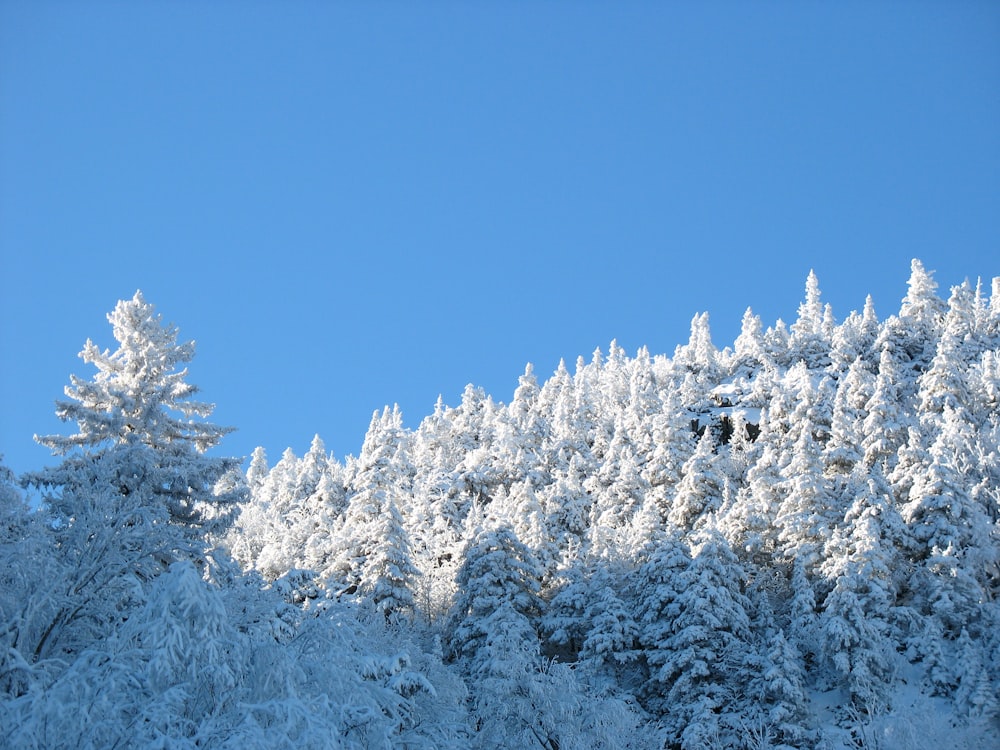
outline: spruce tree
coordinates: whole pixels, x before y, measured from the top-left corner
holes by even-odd
[[[124,458],[117,480],[122,495],[138,491],[141,486],[166,508],[171,523],[196,527],[225,516],[242,496],[242,489],[220,495],[214,491],[219,478],[238,467],[238,460],[206,456],[206,452],[234,428],[221,427],[201,420],[212,413],[214,405],[192,400],[200,389],[186,382],[188,364],[195,354],[194,341],[178,342],[178,328],[164,322],[138,290],[132,299],[120,301],[108,316],[118,348],[113,352],[100,349],[89,339],[80,354],[85,363],[94,365],[98,371],[90,382],[72,374],[65,390],[68,400],[56,401],[58,418],[77,423],[77,434],[36,436],[36,440],[64,458],[62,465],[27,476],[31,484],[58,488],[73,484],[95,458],[115,451]],[[61,519],[75,518],[71,508],[59,508]]]
[[[520,632],[527,627],[532,633],[542,605],[539,595],[541,571],[536,557],[518,538],[509,526],[502,523],[494,528],[481,529],[470,541],[464,555],[464,561],[456,580],[458,592],[446,627],[449,654],[454,658],[462,658],[471,673],[484,668],[483,660],[487,652],[482,650],[490,637],[490,623],[502,610]],[[527,643],[524,647],[537,652],[537,635],[533,646]]]

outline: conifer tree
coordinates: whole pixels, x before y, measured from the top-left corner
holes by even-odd
[[[838,326],[834,330],[832,340],[831,363],[834,370],[839,373],[844,372],[855,360],[860,359],[870,366],[873,362],[875,342],[878,336],[880,326],[871,295],[866,298],[865,306],[861,315],[854,311]]]
[[[176,327],[164,323],[138,291],[132,300],[120,301],[108,318],[120,347],[112,353],[87,342],[80,356],[99,370],[91,382],[72,375],[66,393],[70,400],[57,402],[59,418],[76,421],[79,432],[69,436],[48,436],[36,438],[64,458],[60,465],[27,475],[26,482],[45,489],[44,512],[49,519],[54,569],[37,597],[48,603],[32,634],[31,658],[34,662],[75,654],[106,635],[138,605],[151,582],[176,560],[204,561],[206,531],[217,530],[244,492],[241,481],[220,492],[223,476],[236,471],[237,460],[205,456],[204,452],[231,430],[194,419],[209,416],[213,406],[189,400],[198,390],[186,382],[187,369],[182,366],[193,358],[194,342],[178,344]]]
[[[765,352],[769,361],[778,366],[785,367],[791,365],[792,354],[790,347],[790,335],[787,326],[783,320],[779,318],[774,325],[765,330],[763,338]]]
[[[663,720],[684,750],[705,747],[710,738],[734,732],[739,725],[739,708],[735,698],[746,694],[746,685],[738,684],[739,669],[735,668],[745,660],[750,640],[749,603],[742,591],[745,574],[726,542],[713,532],[703,539],[689,566],[680,575],[680,590],[672,608],[676,615],[671,618],[670,634],[661,645],[661,652],[649,662],[654,669],[647,690],[659,692],[668,708]]]
[[[903,529],[884,482],[872,478],[860,490],[846,517],[847,527],[837,532],[827,556],[826,577],[834,582],[832,591],[826,596],[819,627],[823,634],[821,645],[824,654],[860,708],[883,710],[887,708],[893,670],[892,624],[896,593],[896,571],[901,560],[898,547]]]
[[[128,469],[119,473],[120,490],[123,495],[137,491],[141,483],[167,510],[171,523],[198,527],[220,515],[219,507],[230,506],[241,498],[240,490],[217,496],[214,490],[219,478],[238,467],[235,459],[208,457],[205,452],[233,430],[195,419],[209,417],[214,406],[193,400],[199,388],[186,382],[188,362],[194,357],[194,341],[179,343],[177,327],[164,323],[139,291],[131,300],[121,300],[108,316],[118,348],[115,352],[102,351],[89,339],[79,357],[99,370],[90,382],[72,374],[65,390],[68,400],[56,402],[60,420],[77,422],[77,434],[36,436],[37,441],[65,459],[60,466],[29,475],[28,481],[35,485],[61,487],[73,482],[95,456],[115,450],[128,454]],[[61,517],[73,518],[72,512],[66,508]]]
[[[751,375],[767,361],[768,356],[765,348],[763,324],[760,317],[754,314],[751,308],[747,308],[742,317],[740,333],[734,343],[731,369],[737,377]]]
[[[760,670],[751,684],[751,695],[759,696],[760,704],[766,714],[766,722],[774,733],[777,748],[806,748],[814,746],[815,733],[810,724],[805,672],[800,654],[780,628],[769,632]]]
[[[676,488],[676,492],[668,514],[668,521],[681,531],[690,532],[704,524],[708,515],[718,510],[723,500],[723,478],[717,468],[718,456],[715,452],[715,439],[710,431],[706,430],[700,440],[694,453],[685,463],[681,471],[682,477]]]
[[[561,572],[550,593],[540,621],[540,630],[549,651],[563,655],[566,660],[575,660],[585,638],[588,626],[588,609],[591,603],[592,588],[591,579],[594,572],[592,566],[573,566]]]
[[[232,532],[229,536],[231,549],[235,557],[244,565],[254,567],[267,579],[274,579],[283,575],[296,566],[296,552],[289,545],[291,528],[300,512],[300,505],[304,499],[295,494],[301,460],[289,446],[260,483],[258,488],[241,508]]]
[[[770,419],[765,419],[763,429],[755,447],[757,459],[747,470],[745,488],[737,493],[737,501],[726,509],[725,517],[720,520],[720,526],[735,549],[739,549],[741,554],[763,562],[771,559],[778,546],[778,532],[775,520],[784,496],[784,482],[781,465],[785,458],[781,449],[782,436]]]
[[[644,691],[647,710],[656,715],[666,712],[670,708],[665,696],[673,676],[669,669],[664,675],[660,672],[673,656],[672,638],[675,631],[674,622],[680,613],[678,602],[686,582],[684,574],[692,563],[689,550],[676,534],[650,539],[642,553],[641,564],[631,577],[630,591],[635,620],[639,631],[638,641],[649,675]]]
[[[259,446],[252,452],[247,472],[247,488],[251,498],[255,492],[258,492],[266,480],[269,472],[268,462],[266,452],[263,447]]]
[[[945,304],[936,294],[937,286],[932,273],[927,271],[919,260],[914,259],[911,264],[911,274],[907,283],[908,291],[902,302],[898,316],[892,316],[885,321],[876,343],[877,350],[888,348],[895,360],[898,372],[908,375],[899,382],[901,396],[905,403],[914,396],[916,389],[915,377],[926,370],[935,352],[945,311]]]
[[[862,363],[861,358],[857,358],[850,364],[844,377],[838,382],[834,399],[830,436],[823,450],[823,461],[828,470],[839,474],[849,473],[863,456],[860,448],[861,438],[861,426],[865,415],[863,410],[870,397],[870,376]]]
[[[446,628],[449,654],[454,658],[465,659],[472,673],[479,669],[480,651],[490,634],[490,618],[502,610],[507,618],[515,622],[519,632],[533,631],[542,603],[539,597],[540,587],[540,570],[538,562],[531,550],[523,544],[509,526],[501,524],[493,528],[483,528],[470,541],[464,555],[464,561],[456,579],[458,591]],[[523,648],[532,649],[531,643],[526,643]],[[537,650],[537,636],[533,650]]]
[[[626,595],[621,585],[624,576],[612,568],[608,561],[595,567],[591,577],[592,587],[585,616],[585,620],[588,628],[580,650],[580,657],[594,666],[616,674],[625,666],[634,663],[638,658],[637,646],[639,635],[639,628],[626,600]]]
[[[791,327],[791,336],[789,344],[793,360],[803,360],[811,370],[826,366],[829,362],[829,355],[832,343],[830,337],[832,330],[825,319],[818,279],[815,272],[811,270],[807,278],[805,299],[799,307],[797,320]]]
[[[1000,712],[1000,695],[994,678],[991,677],[988,665],[983,658],[990,653],[974,642],[968,631],[963,628],[956,642],[956,654],[957,660],[956,671],[958,684],[954,694],[954,700],[960,712],[976,720],[989,720],[995,718]]]
[[[556,474],[552,483],[539,490],[539,499],[546,521],[546,526],[550,541],[558,555],[558,563],[562,565],[572,564],[584,548],[591,509],[592,498],[584,483],[589,473],[584,458],[577,454],[572,454],[565,472]]]
[[[412,562],[409,538],[403,526],[403,520],[395,504],[390,501],[387,507],[383,508],[368,530],[374,545],[364,562],[360,576],[361,584],[358,595],[369,600],[376,610],[383,614],[387,622],[398,622],[412,615],[415,604],[414,592],[420,572]]]
[[[909,530],[911,557],[917,564],[911,586],[922,600],[924,612],[938,617],[946,634],[955,637],[963,626],[977,633],[983,625],[984,611],[980,604],[998,563],[998,549],[993,528],[984,509],[971,495],[965,479],[976,471],[969,464],[974,453],[970,448],[972,437],[969,426],[946,406],[942,427],[927,454],[927,462],[916,472],[906,500],[899,511]]]
[[[789,593],[790,597],[789,606],[787,635],[800,653],[807,659],[820,651],[821,638],[818,632],[818,624],[816,594],[806,569],[806,565],[800,557],[792,561]]]
[[[883,347],[880,354],[878,372],[874,382],[872,395],[864,407],[865,415],[862,425],[862,433],[861,446],[864,450],[864,464],[870,468],[879,463],[884,464],[886,474],[893,468],[897,460],[897,452],[907,438],[906,422],[903,414],[898,387],[899,377],[895,368],[895,361],[887,347]]]
[[[387,407],[381,414],[375,411],[359,457],[357,473],[352,482],[355,492],[348,501],[340,539],[335,542],[340,548],[327,572],[329,586],[334,592],[348,593],[370,602],[390,620],[400,613],[408,613],[414,602],[413,592],[418,570],[412,561],[410,540],[402,520],[400,508],[410,506],[411,473],[404,461],[402,417],[398,407],[391,410]]]
[[[819,561],[820,552],[828,539],[836,522],[826,481],[824,477],[820,450],[813,435],[813,422],[806,416],[796,425],[797,433],[790,460],[783,470],[783,497],[775,521],[779,531],[778,536],[782,553],[788,559],[801,559],[810,567]]]

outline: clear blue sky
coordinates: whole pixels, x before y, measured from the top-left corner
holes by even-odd
[[[76,357],[88,336],[104,347],[114,343],[104,314],[138,289],[199,348],[189,376],[217,406],[213,421],[239,428],[222,446],[233,456],[262,444],[273,462],[288,445],[301,455],[317,431],[339,458],[358,451],[372,411],[398,401],[410,427],[431,411],[439,393],[453,405],[469,381],[507,402],[528,360],[541,377],[615,339],[632,355],[641,344],[664,354],[686,340],[692,315],[708,310],[717,347],[732,343],[748,305],[769,324],[794,318],[811,267],[839,321],[872,293],[880,318],[898,311],[913,256],[935,271],[943,296],[964,278],[1000,276],[1000,2],[689,2],[77,3],[1,0],[0,5],[0,452],[18,473],[52,462],[31,434],[70,431],[52,413],[71,372],[89,378],[94,371]]]

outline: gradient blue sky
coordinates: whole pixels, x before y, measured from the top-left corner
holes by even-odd
[[[317,431],[339,458],[358,451],[373,410],[398,401],[410,427],[431,412],[439,393],[452,405],[471,381],[506,402],[528,360],[542,378],[615,339],[632,355],[641,344],[661,354],[686,341],[692,315],[708,310],[717,347],[732,343],[748,305],[769,324],[793,320],[811,267],[839,320],[872,294],[880,317],[897,312],[913,256],[935,271],[943,296],[961,280],[1000,276],[1000,2],[683,2],[81,3],[1,0],[0,5],[0,400],[0,452],[18,473],[52,462],[31,434],[70,431],[52,413],[71,372],[89,378],[94,371],[76,357],[86,339],[113,346],[106,313],[138,289],[199,348],[189,376],[217,406],[213,421],[239,428],[222,446],[228,455],[245,455],[262,444],[273,463],[287,445],[302,454]]]

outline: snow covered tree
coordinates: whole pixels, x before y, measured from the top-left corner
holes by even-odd
[[[943,555],[962,560],[964,569],[981,580],[985,570],[996,564],[996,548],[985,509],[972,499],[966,479],[977,471],[970,463],[975,453],[972,449],[974,437],[968,425],[958,413],[946,407],[942,419],[943,423],[928,453],[929,462],[916,474],[901,512],[918,546],[915,552],[918,560]]]
[[[648,492],[649,486],[642,474],[639,463],[640,459],[621,431],[617,432],[597,478],[601,483],[595,490],[594,502],[591,508],[593,518],[592,527],[592,540],[600,545],[602,535],[606,539],[625,526],[643,504],[644,497]],[[595,552],[600,552],[600,546],[595,546]]]
[[[234,478],[238,461],[204,455],[230,430],[196,420],[209,415],[213,407],[189,399],[198,390],[185,382],[187,370],[180,367],[193,357],[193,343],[178,344],[176,328],[164,324],[138,292],[132,300],[120,302],[109,318],[120,347],[115,353],[102,352],[89,340],[80,356],[99,370],[91,383],[73,376],[66,392],[70,400],[57,403],[60,418],[77,421],[78,434],[37,438],[65,460],[58,466],[26,475],[25,482],[43,488],[44,531],[31,538],[46,552],[34,590],[14,616],[14,647],[35,673],[47,675],[25,701],[60,699],[54,683],[69,688],[80,675],[75,671],[102,662],[114,666],[117,660],[104,658],[104,642],[114,637],[124,622],[135,621],[159,579],[175,563],[207,565],[207,534],[217,531],[245,486]]]
[[[550,413],[540,401],[540,391],[532,366],[528,363],[510,404],[498,416],[496,444],[492,459],[499,481],[508,486],[513,483],[527,479],[535,488],[547,483],[552,456],[542,449],[549,432]]]
[[[763,324],[760,317],[754,314],[751,308],[747,308],[742,318],[740,335],[736,338],[733,347],[733,359],[730,367],[736,375],[748,375],[760,368],[767,360],[767,353],[765,348]]]
[[[745,573],[726,543],[718,534],[712,532],[700,540],[690,567],[682,574],[683,590],[677,601],[677,616],[673,624],[673,633],[666,643],[668,656],[655,674],[655,679],[667,687],[666,697],[671,710],[666,720],[686,750],[706,746],[706,740],[717,735],[731,735],[739,728],[740,697],[747,693],[737,666],[745,660],[750,640],[749,603],[742,590],[745,580]]]
[[[589,565],[578,565],[561,572],[548,597],[549,601],[540,620],[540,629],[544,639],[547,653],[557,655],[561,660],[575,661],[586,634],[589,623],[588,612],[591,603],[593,567]]]
[[[239,650],[243,644],[231,624],[218,591],[208,586],[191,563],[178,562],[171,565],[169,571],[158,579],[142,612],[136,618],[143,626],[125,628],[125,637],[149,654],[144,676],[151,694],[164,696],[171,705],[154,731],[162,737],[184,737],[204,719],[218,713],[239,680]]]
[[[358,471],[352,483],[356,491],[349,499],[344,518],[338,553],[325,573],[331,592],[350,593],[369,601],[389,619],[408,614],[413,609],[415,581],[420,572],[413,563],[411,543],[399,509],[410,504],[410,472],[402,457],[404,437],[400,411],[387,409],[374,414],[358,462]]]
[[[449,652],[452,657],[466,659],[472,672],[476,670],[481,646],[489,635],[488,618],[507,604],[505,611],[513,619],[517,619],[517,627],[523,630],[526,625],[534,633],[534,624],[540,612],[540,567],[533,553],[517,537],[509,526],[500,523],[498,527],[481,529],[470,541],[464,555],[464,561],[456,580],[458,591],[446,628]]]
[[[969,378],[972,363],[980,358],[978,354],[972,358],[962,338],[947,329],[940,338],[935,355],[931,361],[929,368],[920,376],[918,383],[918,411],[923,422],[938,420],[946,408],[960,412],[968,422],[973,416],[969,411],[972,401],[972,393]]]
[[[884,497],[884,490],[869,486],[859,497],[849,515],[853,516],[848,548],[832,559],[831,577],[834,581],[833,589],[825,598],[819,627],[823,635],[821,646],[824,655],[840,679],[847,687],[858,708],[881,711],[887,709],[893,674],[894,651],[890,623],[895,596],[892,565],[899,559],[890,537],[901,524],[890,519],[896,513]]]
[[[879,331],[879,325],[872,298],[868,295],[862,314],[852,311],[839,327],[834,328],[831,355],[831,369],[838,373],[842,373],[856,360],[860,359],[867,364],[872,362],[874,347]]]
[[[520,540],[533,551],[546,575],[554,571],[558,555],[554,539],[549,535],[546,518],[537,493],[529,481],[521,481],[515,483],[507,494],[501,487],[490,507],[497,515],[508,519],[512,529]]]
[[[790,344],[790,335],[786,324],[780,317],[774,325],[766,329],[763,336],[764,350],[768,361],[780,366],[789,366],[791,357]]]
[[[791,328],[790,346],[793,360],[803,359],[811,370],[828,365],[830,357],[832,327],[822,303],[818,279],[815,272],[811,270],[806,281],[806,296],[798,311],[798,318]]]
[[[719,463],[719,456],[715,452],[715,439],[711,432],[706,430],[700,440],[696,452],[685,462],[681,471],[682,477],[676,488],[676,493],[669,510],[668,519],[675,527],[683,532],[689,532],[704,525],[708,516],[718,510],[723,500],[723,478],[717,467]]]
[[[585,616],[586,632],[580,651],[580,658],[597,669],[616,674],[625,666],[636,662],[639,656],[637,649],[639,628],[629,607],[623,584],[626,579],[624,573],[616,568],[610,560],[604,560],[593,566],[593,571],[589,578],[591,584]]]
[[[277,463],[262,477],[254,478],[255,489],[243,505],[228,536],[227,541],[234,557],[245,567],[254,567],[268,579],[278,578],[296,566],[296,551],[290,547],[290,532],[303,499],[295,494],[301,460],[290,447],[285,449]],[[260,468],[252,463],[250,468],[259,472]]]
[[[959,711],[976,719],[994,719],[1000,712],[1000,691],[989,673],[987,666],[983,661],[984,649],[974,642],[967,630],[963,628],[956,643],[958,684],[954,696]]]
[[[588,475],[588,468],[583,458],[578,454],[573,454],[564,472],[556,474],[552,482],[539,490],[539,499],[546,519],[545,524],[552,544],[559,555],[559,562],[563,565],[571,564],[579,554],[585,543],[592,498],[584,483]]]
[[[899,382],[901,398],[908,401],[916,393],[915,377],[926,370],[935,352],[945,311],[945,304],[936,294],[937,286],[932,273],[927,271],[919,260],[914,259],[911,264],[911,275],[908,281],[908,291],[902,302],[899,314],[886,320],[879,334],[876,346],[877,350],[888,349],[894,358],[899,372],[907,376]]]
[[[243,504],[226,541],[234,557],[244,566],[257,568],[269,581],[275,579],[298,567],[324,572],[336,550],[332,539],[339,528],[346,504],[342,466],[326,453],[322,439],[316,434],[305,456],[298,458],[290,447],[284,451],[281,458],[269,472],[266,467],[266,457],[262,449],[255,449],[247,475],[247,482],[251,490],[249,500]]]
[[[629,395],[624,409],[622,423],[624,428],[630,437],[630,442],[636,454],[643,457],[642,464],[653,449],[653,435],[654,417],[662,410],[659,391],[648,349],[644,347],[638,351],[637,355],[629,364]]]
[[[807,659],[819,651],[821,643],[818,627],[816,593],[807,573],[805,565],[801,558],[796,558],[792,564],[789,592],[787,636],[801,654]]]
[[[781,629],[774,629],[767,633],[762,654],[749,681],[748,696],[756,703],[757,721],[755,725],[752,711],[749,716],[748,727],[762,727],[764,736],[773,736],[774,748],[810,748],[815,746],[816,737],[810,722],[807,687],[807,678],[800,654]]]
[[[984,510],[971,495],[964,479],[972,470],[965,465],[971,455],[960,446],[969,438],[968,426],[953,420],[951,410],[945,409],[945,426],[931,447],[929,464],[917,471],[906,503],[899,509],[908,529],[908,556],[912,563],[908,584],[913,608],[923,616],[937,619],[946,638],[955,639],[964,627],[976,638],[981,638],[995,627],[990,606],[986,604],[989,590],[995,586],[998,550],[995,527],[990,524]]]
[[[672,656],[670,641],[674,632],[674,622],[679,614],[678,600],[683,591],[685,583],[683,575],[691,563],[689,548],[676,534],[649,541],[642,554],[641,564],[631,577],[629,589],[634,609],[634,617],[639,629],[638,644],[650,675],[645,691],[647,709],[655,715],[669,710],[665,692],[669,687],[670,674],[660,676],[659,671]]]
[[[219,495],[214,489],[221,478],[238,467],[237,459],[210,457],[204,453],[233,429],[201,421],[214,410],[211,404],[192,400],[199,388],[186,382],[188,362],[194,357],[194,341],[178,343],[178,328],[164,322],[138,291],[132,299],[120,301],[108,317],[119,349],[102,351],[89,339],[79,357],[99,370],[91,382],[71,374],[65,393],[69,400],[57,401],[57,414],[62,421],[76,421],[77,434],[36,436],[37,441],[66,458],[61,466],[28,475],[31,485],[64,487],[97,456],[116,449],[129,452],[128,471],[119,475],[121,494],[133,493],[141,482],[168,511],[171,523],[200,527],[226,516],[242,496],[242,488]]]
[[[296,549],[295,563],[302,568],[317,571],[326,570],[337,550],[337,538],[347,505],[343,466],[331,458],[320,478],[313,493],[304,499],[289,534],[290,542]]]
[[[878,372],[874,382],[872,394],[864,407],[865,416],[862,423],[861,447],[864,451],[864,464],[870,468],[881,462],[885,465],[883,471],[887,472],[895,466],[898,451],[907,438],[907,426],[898,388],[899,380],[895,361],[888,347],[883,347],[879,359]]]
[[[110,354],[88,342],[82,357],[99,371],[92,383],[74,377],[58,413],[79,426],[78,435],[39,438],[65,460],[26,479],[43,490],[43,508],[33,512],[0,464],[0,723],[11,746],[291,747],[794,748],[873,742],[951,746],[995,745],[1000,677],[1000,280],[988,304],[980,286],[958,285],[946,304],[935,296],[932,276],[915,260],[901,313],[879,324],[871,299],[837,327],[811,273],[795,325],[767,328],[748,310],[734,351],[713,346],[706,315],[694,316],[690,340],[670,358],[641,349],[630,359],[616,342],[569,374],[563,362],[541,387],[528,365],[507,407],[470,385],[456,409],[439,403],[415,432],[404,429],[398,408],[375,413],[360,456],[337,463],[317,436],[302,459],[289,449],[272,468],[259,448],[244,479],[234,475],[235,461],[206,457],[227,430],[203,423],[212,408],[194,401],[185,366],[193,353],[138,294],[110,315],[120,347]],[[251,494],[224,538],[245,575],[211,536],[233,497]],[[952,699],[951,719],[923,738],[910,706],[942,708]],[[827,689],[852,698],[848,706],[827,707]]]
[[[536,625],[543,604],[539,596],[539,567],[530,550],[519,541],[508,526],[482,529],[471,541],[457,579],[458,594],[445,630],[448,637],[448,652],[470,680],[472,711],[476,721],[475,747],[528,747],[536,744],[549,750],[568,744],[586,748],[591,740],[581,726],[587,723],[587,704],[601,712],[605,704],[587,697],[582,687],[573,681],[562,683],[555,677],[570,678],[559,669],[555,672],[544,670]]]
[[[870,397],[869,388],[870,375],[865,368],[861,359],[857,357],[848,367],[847,371],[838,383],[834,400],[830,437],[823,449],[823,461],[828,471],[844,474],[850,472],[854,466],[863,456],[860,448],[861,425],[865,415],[863,410]]]
[[[193,558],[198,549],[170,524],[166,507],[157,503],[152,488],[140,481],[123,493],[119,484],[123,477],[135,474],[129,449],[122,448],[93,458],[88,466],[63,474],[62,493],[47,502],[56,520],[50,526],[52,565],[50,576],[33,595],[33,607],[45,603],[44,627],[34,635],[31,660],[39,661],[78,653],[90,644],[104,637],[143,600],[143,590],[175,560]],[[140,471],[146,461],[139,460]]]
[[[412,562],[409,537],[403,525],[403,520],[395,504],[390,502],[379,514],[369,530],[374,544],[362,567],[360,578],[359,596],[369,599],[376,610],[382,613],[388,622],[395,622],[412,615],[415,605],[414,591],[420,572]]]
[[[708,313],[702,313],[694,316],[691,322],[689,340],[686,346],[677,346],[673,357],[674,365],[684,371],[695,375],[696,388],[692,388],[692,393],[705,393],[717,384],[719,373],[718,351],[712,342]]]
[[[13,472],[3,463],[3,455],[0,453],[0,542],[8,538],[12,531],[12,526],[16,526],[19,521],[28,509],[21,492],[17,486]]]
[[[783,469],[783,496],[775,521],[779,531],[780,550],[787,559],[800,558],[810,567],[819,561],[819,554],[828,539],[837,520],[831,508],[831,498],[823,471],[820,449],[813,435],[813,422],[805,416],[796,426],[797,434],[789,463]]]
[[[13,472],[0,462],[0,705],[26,692],[36,679],[34,664],[38,648],[47,630],[58,616],[60,601],[57,596],[49,594],[49,588],[63,571],[55,555],[55,543],[48,527],[38,513],[31,513],[20,490],[15,486]]]

